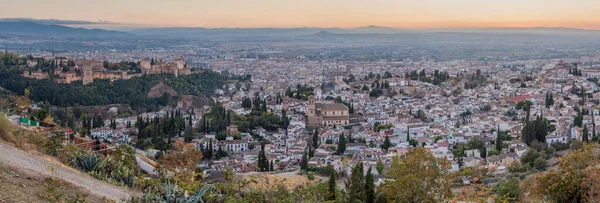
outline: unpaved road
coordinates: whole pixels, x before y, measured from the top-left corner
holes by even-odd
[[[125,188],[109,184],[93,178],[87,174],[81,172],[64,166],[59,164],[57,160],[53,161],[49,161],[41,157],[27,153],[5,143],[0,142],[0,165],[8,165],[13,167],[26,169],[49,176],[59,178],[78,186],[85,188],[88,192],[98,196],[106,197],[107,199],[119,202],[120,200],[129,198],[132,194],[138,196],[141,194],[129,190]],[[54,172],[50,168],[55,168]]]

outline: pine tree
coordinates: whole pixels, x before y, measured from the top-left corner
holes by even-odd
[[[359,161],[352,169],[350,178],[345,182],[347,192],[346,196],[347,198],[347,202],[355,202],[353,201],[358,200],[362,201],[364,198],[365,191],[364,190],[364,182],[365,184],[363,173],[363,169],[362,162]]]
[[[406,139],[407,142],[410,141],[410,127],[408,127],[407,130],[406,134],[407,138],[406,137],[407,141]]]
[[[309,146],[308,154],[309,158],[315,157],[314,156],[314,151],[312,150],[312,146]]]
[[[336,182],[335,171],[332,166],[331,168],[330,166],[330,170],[329,172],[330,174],[328,182],[329,187],[328,196],[327,200],[331,201],[335,201],[336,199]]]
[[[269,171],[274,171],[274,163],[272,159],[270,162]]]
[[[370,166],[365,177],[365,181],[364,188],[365,193],[364,202],[367,203],[373,203],[375,199],[375,191],[374,178],[372,172],[371,173],[372,168]]]

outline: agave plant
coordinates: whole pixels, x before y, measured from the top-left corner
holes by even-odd
[[[165,195],[160,195],[155,193],[149,192],[144,195],[141,199],[141,202],[145,203],[149,202],[156,203],[204,203],[204,200],[202,198],[206,193],[213,189],[213,185],[209,184],[204,185],[196,194],[190,197],[187,195],[182,195],[178,189],[177,184],[171,184],[168,180],[165,184]]]
[[[73,156],[71,163],[74,167],[76,167],[85,172],[87,172],[91,171],[95,169],[97,164],[99,163],[100,159],[94,152],[88,151],[84,151],[86,152],[80,152]]]

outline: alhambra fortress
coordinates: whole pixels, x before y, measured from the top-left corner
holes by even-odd
[[[139,68],[141,69],[141,73],[129,73],[123,70],[109,70],[104,67],[103,61],[97,60],[74,60],[75,66],[73,67],[69,67],[66,72],[61,68],[54,68],[53,77],[50,76],[48,72],[39,70],[35,71],[24,70],[23,76],[38,79],[51,79],[56,82],[69,84],[74,81],[82,81],[84,85],[90,84],[96,79],[108,79],[112,81],[137,77],[148,74],[170,74],[176,77],[183,75],[187,75],[191,74],[191,70],[182,58],[176,59],[172,62],[154,62],[150,59],[146,58],[139,61]],[[57,67],[64,66],[68,67],[66,58],[55,57],[55,60],[57,64]],[[35,67],[38,63],[34,61],[27,61],[27,67]]]

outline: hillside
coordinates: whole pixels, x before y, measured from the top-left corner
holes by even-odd
[[[79,187],[59,179],[53,179],[48,176],[43,175],[26,170],[24,170],[13,167],[2,165],[0,168],[0,202],[28,202],[32,203],[43,202],[47,202],[58,199],[63,201],[82,200],[89,202],[110,202],[103,197],[102,197],[89,193],[86,189]]]
[[[133,34],[115,31],[111,31],[99,29],[93,29],[75,28],[58,25],[52,25],[42,24],[31,22],[0,22],[0,34],[30,35],[41,35],[64,36],[70,36],[93,37],[121,37],[134,36]]]
[[[160,106],[165,106],[170,103],[172,98],[161,98],[165,91],[173,96],[176,95],[190,95],[204,97],[210,97],[214,94],[215,89],[219,88],[226,83],[226,77],[216,72],[210,71],[205,71],[190,75],[178,77],[178,78],[168,75],[147,75],[124,80],[118,80],[111,82],[108,80],[96,80],[92,83],[84,86],[81,81],[77,81],[71,84],[61,84],[46,80],[38,80],[24,77],[16,70],[8,71],[0,70],[0,86],[18,95],[23,95],[27,88],[30,92],[29,99],[36,101],[46,101],[53,105],[63,107],[68,107],[76,105],[85,106],[94,106],[114,104],[125,104],[130,106],[137,111],[151,111],[158,110]],[[156,95],[150,94],[152,88],[161,82],[165,84],[164,92],[159,89],[155,89]],[[173,89],[177,94],[171,94]],[[151,98],[158,94],[158,98]]]
[[[158,84],[151,88],[149,92],[148,93],[148,97],[153,98],[157,98],[162,96],[166,93],[172,96],[176,96],[177,94],[177,92],[173,89],[168,86],[163,82],[162,81],[158,83]]]
[[[65,191],[64,195],[69,195],[73,196],[77,193],[83,194],[88,193],[92,195],[94,199],[106,198],[115,201],[128,198],[132,195],[139,195],[139,193],[130,190],[126,188],[113,185],[96,179],[87,174],[60,163],[54,158],[40,154],[34,150],[26,152],[13,146],[15,145],[27,148],[35,148],[29,143],[26,147],[22,142],[27,139],[31,139],[32,136],[25,136],[25,134],[13,135],[12,131],[18,128],[1,115],[0,120],[0,157],[0,192],[0,203],[7,199],[7,202],[19,202],[27,200],[33,200],[33,202],[49,202],[47,201],[37,201],[32,197],[23,196],[22,192],[34,196],[40,192],[44,192],[48,186],[58,188],[53,194],[59,194]],[[38,184],[28,181],[29,179],[36,180],[44,180],[43,184]],[[31,187],[31,191],[28,189],[18,190],[12,182],[23,188]],[[22,173],[27,180],[21,180]],[[57,181],[48,180],[49,177]],[[89,201],[92,202],[100,202],[98,201]],[[35,135],[32,137],[40,137]]]

